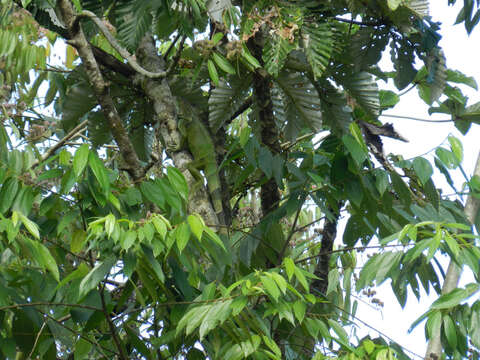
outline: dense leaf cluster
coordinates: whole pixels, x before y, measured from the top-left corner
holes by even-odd
[[[365,325],[355,317],[359,299],[382,308],[383,302],[373,288],[388,280],[399,303],[405,307],[409,293],[420,299],[423,290],[441,296],[412,327],[424,321],[428,339],[439,335],[445,358],[480,357],[480,301],[465,301],[480,290],[477,282],[442,294],[445,270],[438,257],[446,254],[458,267],[470,267],[478,283],[480,254],[472,222],[461,203],[443,196],[432,180],[434,166],[425,158],[408,159],[384,153],[380,135],[404,140],[390,124],[381,124],[379,116],[399,103],[401,93],[380,88],[390,80],[400,92],[415,88],[432,112],[447,113],[463,133],[480,120],[479,103],[470,105],[458,86],[478,87],[474,79],[447,67],[440,42],[440,25],[428,16],[427,0],[253,1],[149,0],[0,0],[0,326],[0,359],[411,359],[416,355],[382,335],[360,338],[355,330]],[[450,135],[448,144],[435,150],[434,164],[457,194],[450,172],[462,169],[463,149],[459,140]],[[467,1],[458,19],[471,32],[480,16],[473,1]],[[466,187],[473,198],[480,190],[480,178],[466,179]],[[381,57],[390,54],[393,72],[379,67]]]

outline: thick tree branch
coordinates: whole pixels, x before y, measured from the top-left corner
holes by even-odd
[[[122,57],[127,60],[134,70],[140,74],[149,78],[163,78],[167,76],[168,71],[152,72],[145,69],[139,65],[135,57],[128,52],[125,48],[123,48],[113,36],[102,21],[92,12],[87,10],[83,10],[74,20],[72,24],[71,28],[75,30],[79,29],[79,21],[84,17],[88,18],[94,22],[110,44]]]
[[[332,219],[326,218],[323,228],[321,232],[321,245],[319,253],[324,255],[319,257],[314,273],[319,279],[314,280],[312,283],[312,287],[317,290],[320,294],[325,295],[328,287],[328,279],[330,258],[332,253],[334,241],[337,233],[338,220],[340,216],[340,212],[334,213],[334,217]]]
[[[219,224],[218,218],[206,190],[198,184],[188,168],[193,161],[193,156],[185,147],[185,140],[178,127],[178,119],[175,104],[175,100],[166,79],[154,79],[143,76],[138,76],[136,81],[153,103],[153,107],[159,124],[159,136],[161,137],[167,153],[172,159],[175,165],[183,174],[191,191],[190,192],[188,204],[190,212],[195,212],[201,215],[206,223],[215,224]],[[146,35],[139,45],[136,55],[138,60],[143,67],[153,72],[161,72],[165,67],[165,63],[162,57],[158,55],[152,35]]]
[[[257,102],[259,117],[258,121],[261,127],[261,141],[273,154],[277,154],[281,153],[281,149],[279,140],[279,136],[273,112],[273,105],[270,92],[271,84],[271,79],[267,76],[265,76],[259,72],[255,72],[253,81],[254,93],[254,100]],[[280,194],[275,179],[271,178],[261,186],[261,202],[263,217],[271,211],[278,207],[280,199]],[[254,38],[250,39],[248,45],[253,54],[262,65],[263,63],[262,55],[264,42],[265,41],[263,31],[259,31]]]
[[[69,30],[71,40],[68,42],[76,48],[83,63],[88,77],[105,117],[108,121],[114,138],[121,151],[123,158],[128,166],[128,170],[133,179],[137,180],[143,177],[143,171],[138,157],[129,138],[128,134],[118,113],[112,98],[109,93],[108,86],[104,80],[94,56],[91,48],[83,32],[79,26],[75,26],[76,19],[72,5],[68,0],[58,0],[58,6],[64,22]]]

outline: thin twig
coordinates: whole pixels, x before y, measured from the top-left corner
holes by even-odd
[[[366,22],[353,20],[354,19],[347,19],[339,17],[334,17],[334,20],[341,22],[350,23],[348,24],[353,24],[361,26],[379,26],[386,25],[382,23],[377,21]]]
[[[77,331],[66,325],[61,321],[56,319],[52,316],[39,310],[36,310],[62,327],[66,329],[75,335],[81,338],[91,344],[97,347],[96,350],[97,351],[106,358],[108,358],[107,355],[101,350],[105,350],[109,352],[118,356],[118,353],[113,350],[107,348],[95,341],[93,341],[89,338],[81,333],[82,332]]]
[[[36,347],[38,343],[40,337],[46,325],[46,321],[44,321],[40,329],[36,335],[34,343],[30,352],[27,358],[27,359],[31,359],[34,353]]]
[[[393,244],[387,245],[389,244],[385,245],[369,246],[351,247],[347,247],[340,249],[333,250],[324,252],[304,258],[295,261],[296,264],[302,263],[322,256],[331,254],[336,253],[357,250],[361,251],[369,249],[374,249],[390,247],[406,247],[411,245],[413,244],[405,244],[407,245],[399,244]]]
[[[86,126],[89,120],[85,120],[79,124],[73,129],[64,137],[60,140],[53,146],[47,150],[41,158],[41,160],[38,160],[33,163],[31,167],[33,169],[39,165],[41,163],[45,161],[51,156],[61,147],[67,142],[74,138],[78,136],[84,131]]]
[[[278,264],[282,262],[282,259],[290,241],[295,233],[296,224],[297,224],[302,208],[302,206],[299,206],[296,213],[290,232],[279,254],[277,262]]]
[[[249,96],[239,108],[235,111],[231,117],[230,116],[229,122],[231,122],[239,116],[249,108],[250,108],[253,103],[253,96]]]
[[[105,284],[101,285],[100,293],[100,297],[102,305],[102,310],[111,332],[113,339],[118,350],[120,359],[127,360],[128,360],[128,357],[123,346],[123,344],[118,335],[116,327],[108,311],[107,312],[107,307],[105,299],[104,288],[105,290]]]
[[[386,117],[393,118],[404,119],[422,122],[435,123],[442,123],[453,122],[453,120],[441,119],[443,120],[432,120],[421,118],[414,117],[408,116],[404,116],[389,114],[381,114],[380,117]]]
[[[87,309],[87,310],[102,311],[102,309],[100,308],[95,307],[87,305],[77,304],[66,303],[44,302],[30,302],[32,303],[27,303],[11,305],[3,306],[0,307],[0,311],[23,308],[24,307],[46,306],[56,306],[73,307]]]
[[[173,72],[180,59],[182,51],[183,51],[184,44],[186,40],[187,36],[183,36],[181,40],[178,48],[172,60],[172,61],[166,71],[166,77],[169,77]]]
[[[170,52],[175,46],[176,42],[177,42],[181,35],[179,32],[172,41],[172,42],[165,53],[163,57],[164,59],[164,61],[166,61]]]

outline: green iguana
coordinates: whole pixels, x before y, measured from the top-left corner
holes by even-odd
[[[194,177],[203,185],[204,179],[198,171],[202,169],[206,178],[208,191],[215,211],[219,220],[222,221],[223,217],[223,209],[221,197],[221,188],[218,171],[215,148],[212,138],[207,128],[203,125],[199,119],[192,117],[185,123],[186,136],[189,148],[194,158],[194,162],[190,164],[188,168]]]

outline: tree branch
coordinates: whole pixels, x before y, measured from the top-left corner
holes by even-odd
[[[134,56],[130,54],[127,50],[120,45],[110,32],[102,21],[92,12],[87,10],[83,10],[74,20],[71,27],[73,29],[79,29],[79,22],[82,18],[86,17],[94,22],[110,44],[123,58],[127,60],[134,70],[140,74],[149,78],[165,78],[168,73],[167,71],[155,72],[151,72],[145,69],[139,65]]]
[[[128,167],[128,171],[134,180],[139,180],[144,174],[138,157],[129,138],[128,134],[118,113],[112,98],[109,93],[108,87],[100,71],[99,67],[92,50],[83,32],[76,22],[77,20],[71,3],[67,0],[58,0],[58,7],[66,26],[69,30],[71,40],[68,42],[73,45],[77,50],[85,68],[89,81],[93,88],[97,99],[101,107],[105,117],[108,121],[114,138],[121,151],[124,159]]]
[[[41,163],[47,160],[51,156],[60,148],[66,143],[80,135],[84,131],[85,131],[88,120],[84,120],[83,122],[79,124],[53,146],[47,150],[41,158],[41,159],[34,162],[31,167],[33,169],[37,167]]]

